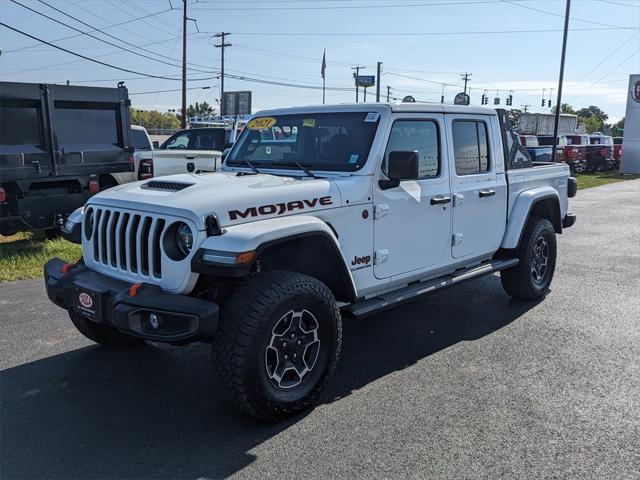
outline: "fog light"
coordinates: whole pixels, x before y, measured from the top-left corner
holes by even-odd
[[[159,320],[157,315],[153,313],[150,313],[149,318],[150,325],[155,329],[158,329],[159,325]]]

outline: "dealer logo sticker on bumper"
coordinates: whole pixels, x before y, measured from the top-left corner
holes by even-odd
[[[83,292],[81,293],[80,293],[78,298],[79,302],[83,307],[87,308],[91,308],[93,305],[93,300],[89,294]]]

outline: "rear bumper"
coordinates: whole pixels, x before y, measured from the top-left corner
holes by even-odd
[[[219,309],[216,303],[186,296],[167,293],[155,285],[143,284],[134,296],[130,295],[131,284],[98,273],[79,263],[63,274],[65,262],[55,257],[44,266],[44,273],[47,295],[52,302],[61,307],[78,313],[97,323],[108,324],[127,334],[148,340],[171,343],[185,343],[212,338],[217,328],[219,315]],[[95,315],[88,316],[80,310],[76,304],[80,290],[93,292],[97,300],[93,307],[96,311]]]
[[[562,224],[563,228],[568,228],[574,225],[576,221],[577,217],[576,214],[571,213],[567,213],[564,218]]]

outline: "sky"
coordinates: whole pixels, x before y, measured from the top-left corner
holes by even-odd
[[[355,102],[352,67],[362,65],[361,75],[376,75],[376,62],[383,62],[381,89],[385,100],[388,85],[393,99],[411,95],[419,101],[439,102],[444,88],[446,104],[463,89],[460,73],[470,72],[471,104],[479,105],[485,89],[490,99],[501,97],[501,107],[510,92],[513,96],[513,107],[548,113],[550,108],[541,106],[543,96],[556,102],[565,0],[188,0],[188,80],[187,103],[207,102],[216,106],[220,85],[220,48],[213,47],[221,40],[212,36],[219,31],[229,32],[225,57],[225,90],[252,90],[253,110],[322,103],[321,62],[326,49],[326,103]],[[182,0],[0,0],[0,37],[0,79],[6,81],[111,86],[124,79],[135,108],[178,111],[181,104]],[[598,104],[615,121],[624,116],[629,73],[640,73],[640,0],[572,0],[563,100],[577,108]],[[375,101],[375,88],[368,89],[367,101]],[[109,65],[103,65],[75,56],[72,52]],[[32,39],[7,27],[15,28],[40,40]]]

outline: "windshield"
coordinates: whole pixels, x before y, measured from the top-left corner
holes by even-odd
[[[160,149],[179,150],[216,150],[221,151],[225,148],[227,136],[224,128],[196,128],[187,130],[179,131],[168,139],[161,145]]]
[[[376,113],[358,112],[347,112],[343,113],[332,113],[289,115],[280,115],[276,117],[257,117],[249,122],[227,158],[227,166],[246,166],[246,160],[258,167],[262,166],[285,168],[299,163],[313,170],[344,171],[356,171],[365,165],[377,128],[380,115]]]

